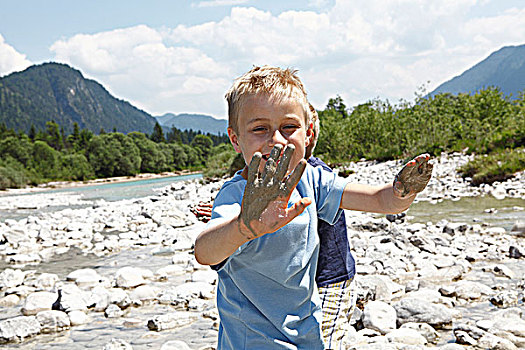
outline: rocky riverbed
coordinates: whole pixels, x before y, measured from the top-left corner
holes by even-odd
[[[199,201],[213,198],[223,181],[205,184],[194,180],[174,184],[158,191],[158,195],[114,202],[94,201],[85,208],[47,212],[17,220],[5,220],[0,223],[0,313],[0,343],[16,349],[214,349],[217,333],[218,317],[214,300],[216,273],[196,263],[192,253],[194,239],[204,226],[189,210]],[[525,229],[522,222],[516,222],[510,230],[471,220],[452,222],[445,220],[423,223],[412,222],[409,209],[407,216],[385,216],[346,211],[349,237],[357,265],[358,307],[351,320],[346,349],[525,349]],[[455,169],[469,160],[467,155],[454,154],[434,159],[434,178],[417,200],[433,203],[469,197],[493,196],[500,199],[511,197],[525,204],[525,174],[521,173],[507,182],[475,188],[456,175]],[[358,162],[346,169],[353,181],[364,183],[390,182],[402,163],[393,161],[384,163]],[[39,207],[55,203],[77,205],[83,199],[76,196],[55,196],[40,192],[35,196],[0,197],[2,208]],[[522,214],[524,205],[515,205],[512,210]]]

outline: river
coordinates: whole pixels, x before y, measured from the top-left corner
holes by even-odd
[[[155,189],[162,188],[176,182],[184,181],[194,179],[201,178],[202,174],[194,174],[190,175],[173,176],[149,179],[142,179],[133,181],[117,182],[65,188],[50,189],[26,192],[0,192],[0,202],[16,199],[18,201],[24,203],[35,203],[31,205],[22,205],[15,208],[7,206],[0,205],[0,221],[11,219],[19,220],[30,215],[37,215],[43,212],[53,212],[62,210],[68,208],[73,209],[87,207],[98,200],[113,201],[151,196],[156,194]],[[64,204],[60,201],[51,202],[50,205],[39,206],[36,202],[45,197],[51,197],[54,199],[64,197],[74,197],[80,199],[73,204]]]

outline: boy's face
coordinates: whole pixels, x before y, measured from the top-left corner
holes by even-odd
[[[259,152],[263,155],[259,171],[262,171],[272,149],[276,144],[286,145],[291,144],[295,146],[295,150],[289,166],[289,170],[293,169],[305,155],[305,149],[309,144],[312,133],[311,125],[306,126],[305,113],[300,103],[293,99],[286,99],[279,101],[272,100],[267,94],[257,94],[245,97],[238,115],[237,132],[228,127],[228,135],[235,150],[243,155],[245,162],[249,164],[254,153]]]

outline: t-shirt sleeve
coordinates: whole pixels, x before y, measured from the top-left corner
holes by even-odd
[[[318,218],[323,220],[332,225],[337,221],[342,212],[340,209],[340,205],[343,192],[349,180],[338,176],[334,173],[326,170],[321,167],[312,168],[312,176],[314,192],[315,191]]]

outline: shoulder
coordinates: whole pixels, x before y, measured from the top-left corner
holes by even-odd
[[[311,166],[316,167],[321,167],[325,170],[332,172],[332,169],[325,163],[319,158],[311,156],[307,161]]]
[[[240,175],[236,174],[234,177],[225,182],[221,187],[216,197],[215,201],[220,198],[229,197],[229,198],[242,196],[244,189],[246,185],[246,180]]]

